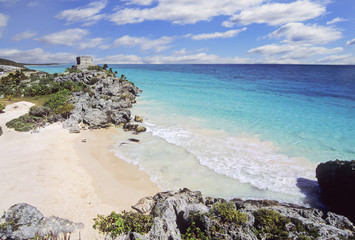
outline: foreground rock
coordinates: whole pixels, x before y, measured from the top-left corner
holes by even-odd
[[[282,204],[276,201],[260,201],[235,199],[228,201],[218,198],[204,198],[200,192],[184,189],[177,192],[162,192],[150,197],[143,198],[135,205],[131,207],[139,213],[154,216],[152,226],[147,234],[129,232],[127,235],[121,235],[116,239],[158,239],[162,240],[195,239],[248,239],[252,240],[257,239],[354,239],[354,226],[347,218],[334,213],[311,208],[307,208],[292,204]]]
[[[40,211],[36,208],[30,205],[23,203],[20,204],[17,204],[11,207],[5,212],[0,221],[0,239],[14,239],[18,240],[27,239],[33,239],[37,236],[38,237],[43,237],[50,236],[54,239],[67,239],[75,230],[80,230],[85,226],[81,223],[74,223],[68,220],[60,218],[54,216],[48,217],[44,217]]]
[[[343,161],[337,160],[335,161],[328,161],[328,162],[319,164],[316,170],[316,176],[321,189],[321,195],[322,199],[326,205],[330,208],[330,210],[335,212],[346,216],[355,223],[355,160],[349,161]]]

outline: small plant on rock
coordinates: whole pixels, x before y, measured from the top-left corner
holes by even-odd
[[[111,214],[107,216],[99,215],[94,219],[94,223],[93,228],[98,230],[101,233],[109,236],[113,239],[120,235],[129,233],[130,232],[136,232],[142,234],[148,233],[153,223],[153,217],[149,215],[144,215],[132,212],[126,212],[124,211],[120,214],[115,212],[111,212]]]
[[[245,223],[248,219],[247,215],[236,210],[235,204],[232,202],[228,202],[224,203],[215,203],[212,208],[212,214],[216,216],[224,223],[233,223],[239,225]]]

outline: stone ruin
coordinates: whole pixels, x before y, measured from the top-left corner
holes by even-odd
[[[75,59],[77,60],[77,65],[73,66],[74,67],[80,70],[84,70],[88,68],[90,66],[96,66],[93,63],[93,58],[89,56],[79,56]]]

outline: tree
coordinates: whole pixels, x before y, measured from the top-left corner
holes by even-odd
[[[108,65],[106,64],[105,65],[104,63],[103,68],[105,71],[108,67]]]

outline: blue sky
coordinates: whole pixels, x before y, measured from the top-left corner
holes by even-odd
[[[0,0],[0,57],[26,63],[46,63],[50,62],[71,63],[75,61],[75,57],[81,55],[92,55],[97,63],[254,63],[337,64],[355,64],[355,0],[349,0],[96,0],[92,1],[72,0]]]

